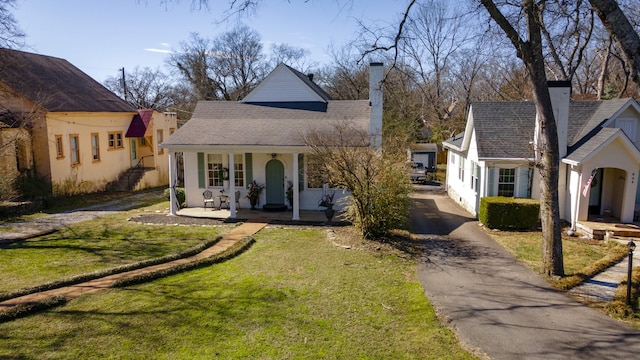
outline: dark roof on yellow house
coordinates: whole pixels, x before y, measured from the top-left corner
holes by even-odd
[[[48,112],[136,112],[135,108],[121,99],[98,82],[64,59],[9,49],[0,49],[0,82],[5,84],[18,94],[37,104]]]

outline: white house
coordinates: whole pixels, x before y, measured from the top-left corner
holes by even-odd
[[[331,100],[327,93],[312,81],[312,77],[283,64],[278,65],[258,86],[241,101],[199,101],[192,118],[165,141],[162,145],[169,153],[171,172],[170,187],[175,189],[176,153],[182,153],[184,160],[184,182],[187,207],[203,207],[203,191],[210,190],[215,194],[222,192],[231,196],[229,204],[232,219],[236,216],[236,200],[240,207],[249,207],[246,188],[254,180],[265,186],[260,199],[260,205],[279,207],[287,205],[286,192],[289,187],[293,189],[292,220],[299,220],[299,210],[319,210],[318,203],[327,186],[309,176],[307,170],[313,166],[309,148],[305,145],[304,135],[312,131],[331,131],[338,122],[350,122],[356,127],[369,131],[374,145],[380,148],[382,120],[382,95],[383,63],[370,63],[370,100]],[[177,210],[176,200],[172,199],[171,213],[175,214]],[[336,196],[347,196],[341,190],[336,192]],[[238,190],[240,194],[239,199],[233,199]]]
[[[637,177],[640,167],[639,133],[640,121],[640,106],[634,99],[624,99],[597,101],[570,101],[570,83],[565,81],[549,81],[549,88],[558,130],[560,161],[559,185],[560,217],[570,222],[574,229],[579,221],[583,221],[594,215],[610,215],[626,223],[632,222],[639,194]],[[534,146],[536,138],[536,112],[533,102],[480,102],[471,104],[465,131],[443,142],[443,146],[448,150],[446,185],[449,196],[476,216],[481,198],[487,196],[509,196],[539,199],[540,174],[533,167],[535,159]]]

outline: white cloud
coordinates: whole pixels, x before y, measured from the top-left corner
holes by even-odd
[[[169,49],[165,49],[149,48],[145,48],[144,50],[149,52],[153,52],[167,54],[173,53],[174,52]]]

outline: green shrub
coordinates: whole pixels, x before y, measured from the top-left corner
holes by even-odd
[[[478,215],[478,220],[490,229],[509,230],[528,230],[533,229],[539,224],[539,211],[540,208],[538,200],[520,198],[504,197],[485,197],[480,199],[480,207]]]
[[[186,200],[186,196],[185,189],[180,187],[176,187],[175,189],[177,200],[181,207],[185,202]],[[168,188],[164,190],[164,195],[168,201],[169,199],[170,201],[170,188]]]

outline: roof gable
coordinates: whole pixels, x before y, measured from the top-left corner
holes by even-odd
[[[309,103],[318,102],[325,103],[331,100],[327,93],[316,84],[306,75],[286,65],[281,63],[252,91],[240,102],[247,103],[259,103],[267,106],[271,103]]]
[[[14,50],[0,49],[0,81],[21,95],[50,112],[136,112],[135,108],[124,101],[96,81],[64,59]]]
[[[571,101],[569,113],[568,146],[574,146],[590,134],[595,129],[615,120],[615,118],[630,106],[634,106],[638,109],[638,104],[632,99],[619,99],[592,101]]]
[[[640,151],[626,135],[623,130],[616,128],[604,128],[600,127],[593,131],[593,133],[591,137],[575,149],[562,160],[564,162],[573,165],[579,165],[593,158],[594,156],[614,142],[619,141],[636,162],[640,162]]]

